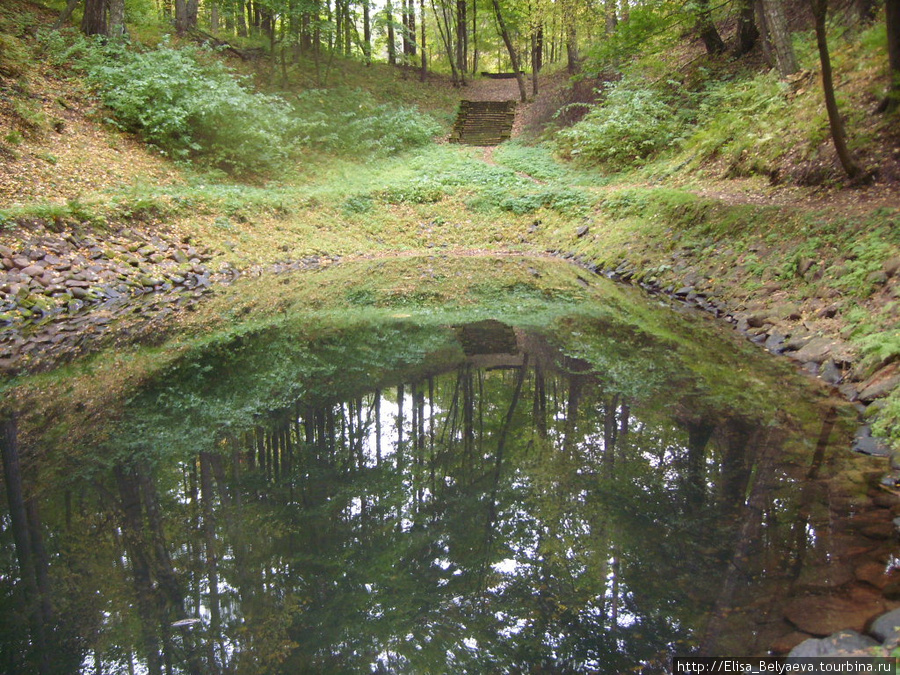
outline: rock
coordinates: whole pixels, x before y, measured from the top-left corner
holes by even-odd
[[[888,277],[886,273],[882,270],[878,270],[871,273],[866,277],[866,281],[873,284],[881,286],[887,283]]]
[[[895,644],[900,637],[900,608],[888,612],[876,618],[871,625],[868,632],[875,638],[881,642],[886,642],[890,641]]]
[[[799,361],[821,364],[834,354],[840,353],[846,350],[846,346],[841,341],[826,337],[814,337],[790,356]]]
[[[12,259],[14,256],[14,251],[10,248],[4,245],[0,245],[0,257]]]
[[[44,267],[36,265],[30,265],[22,269],[22,273],[32,277],[42,276],[46,270]]]
[[[852,449],[855,452],[868,455],[884,457],[890,456],[890,449],[880,440],[871,436],[871,427],[866,425],[859,428],[854,438]]]
[[[888,278],[892,278],[897,275],[900,270],[900,256],[896,256],[886,261],[883,265],[882,270]]]
[[[874,616],[882,612],[884,607],[880,597],[873,595],[867,599],[861,598],[852,600],[846,597],[830,595],[809,595],[795,598],[788,603],[784,611],[785,617],[800,630],[815,636],[827,636],[838,630],[847,629],[862,631],[868,621]]]
[[[843,371],[838,366],[832,358],[828,358],[823,364],[819,375],[821,379],[830,384],[834,385],[838,385],[843,378]]]
[[[810,638],[800,643],[789,652],[788,658],[809,658],[845,655],[865,650],[879,645],[875,640],[854,630],[842,630],[821,639]]]
[[[789,352],[793,352],[802,348],[811,341],[815,336],[808,334],[794,333],[791,338],[784,343],[784,351]]]
[[[884,589],[892,579],[887,573],[885,565],[874,561],[867,561],[856,567],[854,571],[855,578],[860,581],[867,583],[880,590]]]
[[[867,402],[887,396],[892,390],[900,385],[900,362],[894,362],[887,365],[876,372],[859,386],[859,400]]]
[[[770,650],[773,654],[778,655],[786,654],[799,644],[805,640],[810,639],[808,635],[800,632],[794,631],[775,640],[770,646]]]

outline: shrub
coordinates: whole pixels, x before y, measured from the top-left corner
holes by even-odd
[[[580,122],[558,133],[557,140],[560,150],[571,157],[598,164],[614,170],[632,166],[656,154],[673,143],[678,137],[682,127],[676,108],[664,93],[643,83],[622,80],[609,86],[608,92],[602,102],[593,106],[591,110]]]
[[[370,93],[360,89],[337,88],[332,90],[308,90],[298,95],[295,109],[297,120],[297,131],[301,143],[314,149],[345,154],[388,155],[406,149],[427,144],[442,128],[433,118],[414,107],[378,104]]]
[[[123,130],[135,133],[175,158],[199,158],[232,173],[266,172],[277,168],[290,154],[294,124],[287,104],[279,98],[249,91],[244,83],[219,63],[203,64],[199,58],[199,50],[194,48],[174,49],[163,43],[158,49],[142,53],[133,52],[114,46],[103,48],[103,59],[84,58],[90,79],[100,92],[104,103],[113,113],[112,122]]]

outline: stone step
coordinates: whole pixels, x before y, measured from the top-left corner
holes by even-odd
[[[459,113],[449,140],[454,142],[480,146],[495,145],[507,140],[510,136],[515,116],[516,101],[461,101]]]

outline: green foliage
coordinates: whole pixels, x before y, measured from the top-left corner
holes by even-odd
[[[515,142],[508,142],[497,147],[494,154],[494,160],[502,165],[542,181],[549,181],[568,177],[571,173],[568,169],[555,161],[546,147],[534,147],[522,145]]]
[[[21,76],[27,71],[29,62],[29,54],[23,43],[15,37],[0,32],[0,75],[7,77],[17,78]]]
[[[533,212],[541,208],[550,208],[562,214],[573,215],[584,214],[594,202],[585,192],[562,187],[549,187],[537,191],[506,197],[499,204],[499,209],[521,215]]]
[[[557,137],[558,147],[564,155],[613,170],[626,169],[654,156],[678,140],[683,131],[683,122],[670,95],[639,80],[624,79],[611,85],[601,103],[594,106],[582,120],[571,127],[560,131]]]
[[[685,148],[700,161],[721,156],[732,162],[732,174],[749,175],[766,172],[773,160],[788,149],[785,145],[791,120],[787,86],[773,71],[748,79],[739,79],[734,81],[714,82],[707,87],[699,107],[696,131],[684,142]]]
[[[201,61],[199,50],[192,48],[174,49],[165,44],[154,50],[139,54],[113,45],[103,49],[103,60],[88,62],[89,78],[100,90],[103,101],[113,112],[113,123],[124,131],[134,132],[177,159],[199,158],[232,173],[266,172],[279,167],[291,153],[294,126],[289,106],[277,97],[251,92],[246,85],[218,62],[206,64]]]
[[[298,95],[294,108],[297,117],[296,132],[301,144],[319,150],[341,154],[364,155],[387,155],[428,143],[442,129],[435,120],[414,107],[377,103],[371,94],[361,89],[336,88],[328,90],[320,89],[308,90]]]

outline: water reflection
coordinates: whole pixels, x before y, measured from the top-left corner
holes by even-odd
[[[743,410],[711,406],[674,363],[665,366],[664,386],[637,386],[628,378],[616,378],[608,360],[572,356],[555,336],[486,321],[444,330],[431,356],[335,397],[323,386],[286,404],[279,388],[279,405],[251,424],[202,427],[202,443],[171,410],[193,411],[169,376],[133,405],[132,418],[120,422],[124,451],[109,468],[67,482],[64,495],[27,494],[28,482],[6,461],[0,610],[0,670],[6,672],[307,673],[665,672],[672,654],[758,652],[769,648],[759,622],[747,622],[744,607],[763,589],[769,599],[790,588],[802,565],[821,545],[806,536],[817,525],[815,488],[796,487],[825,461],[828,433],[811,460],[784,457],[787,432]],[[147,422],[161,410],[170,422],[164,431],[199,450],[163,453]],[[362,356],[345,353],[338,371],[355,371]],[[8,421],[4,458],[14,458],[14,424]],[[611,328],[591,320],[591,335],[606,336]],[[664,367],[644,366],[654,378]],[[26,460],[37,447],[21,447]]]

